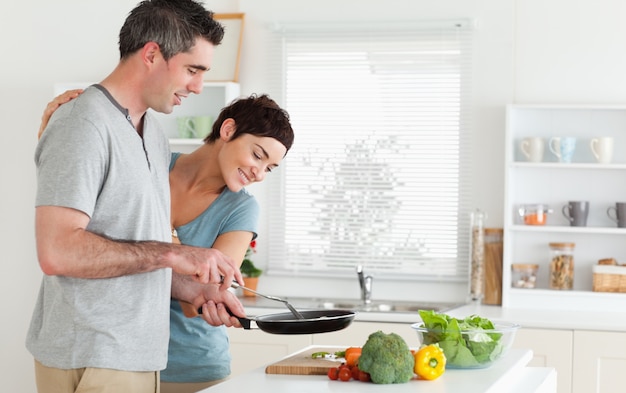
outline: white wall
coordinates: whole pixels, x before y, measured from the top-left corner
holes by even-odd
[[[207,0],[209,8],[219,12],[246,12],[246,25],[241,70],[242,93],[267,91],[264,79],[266,51],[261,44],[264,28],[273,21],[340,20],[361,20],[472,17],[477,21],[474,64],[473,119],[475,158],[473,167],[477,192],[473,204],[488,212],[490,226],[502,226],[504,106],[509,103],[592,103],[623,104],[626,100],[626,79],[622,76],[626,68],[626,25],[626,4],[621,0],[444,0],[437,1],[419,0],[315,0]],[[102,79],[117,63],[117,33],[128,12],[139,0],[92,1],[76,0],[14,2],[11,10],[0,13],[0,33],[4,53],[0,73],[0,116],[4,125],[0,137],[5,153],[1,155],[0,234],[0,295],[3,299],[0,344],[0,390],[10,392],[34,392],[32,358],[24,348],[24,339],[41,276],[35,257],[33,225],[35,184],[33,157],[37,129],[42,109],[51,97],[53,83],[67,81],[90,81]],[[375,289],[382,297],[396,289],[389,283],[380,283]],[[263,188],[255,187],[253,191],[263,199]],[[287,289],[279,283],[272,287],[279,292]]]

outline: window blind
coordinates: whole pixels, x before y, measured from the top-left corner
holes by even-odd
[[[471,29],[468,21],[445,21],[391,26],[282,26],[274,32],[273,54],[276,88],[283,93],[282,103],[290,114],[296,137],[294,145],[281,167],[279,182],[271,187],[269,223],[269,274],[353,275],[355,266],[361,264],[380,277],[454,281],[467,280],[470,182],[469,104],[470,94]]]

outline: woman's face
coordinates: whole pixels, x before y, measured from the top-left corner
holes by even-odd
[[[260,137],[250,134],[243,134],[237,138],[226,142],[220,152],[220,167],[227,187],[233,192],[238,192],[244,187],[252,183],[263,181],[266,175],[279,165],[286,153],[286,147],[274,138],[266,137]]]

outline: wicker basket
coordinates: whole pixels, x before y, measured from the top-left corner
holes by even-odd
[[[615,292],[626,293],[626,266],[595,265],[593,268],[593,291],[600,292]]]

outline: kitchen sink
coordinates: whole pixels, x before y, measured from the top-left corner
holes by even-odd
[[[348,309],[363,312],[397,312],[412,313],[417,312],[420,310],[432,310],[440,312],[454,308],[459,304],[430,303],[422,302],[388,301],[373,301],[367,305],[360,302],[346,302],[342,301],[338,302],[330,301],[324,301],[318,306],[325,309]]]
[[[420,310],[433,310],[439,312],[443,312],[460,306],[463,304],[455,303],[431,302],[422,302],[418,301],[414,302],[389,300],[373,300],[370,304],[365,304],[359,299],[329,299],[315,298],[311,299],[292,297],[287,300],[297,308],[324,309],[343,309],[352,310],[360,312],[386,312],[409,313],[416,313]]]

